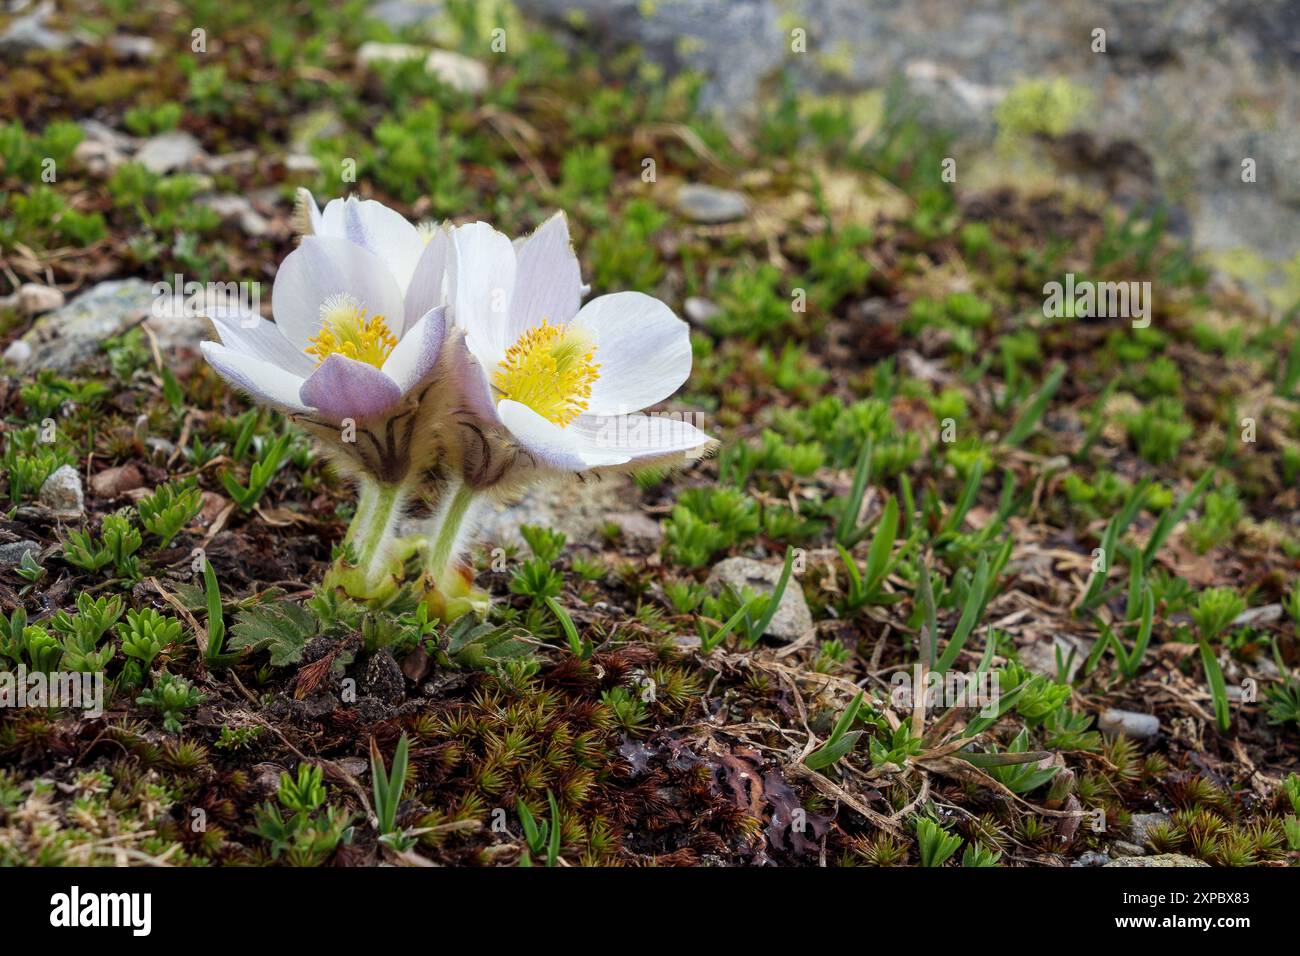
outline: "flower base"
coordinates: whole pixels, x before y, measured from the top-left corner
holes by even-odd
[[[425,592],[422,601],[429,611],[430,618],[436,617],[444,623],[450,623],[469,613],[484,618],[490,605],[489,593],[473,586],[473,568],[466,565],[458,565],[448,569],[437,582],[427,575],[424,579]]]

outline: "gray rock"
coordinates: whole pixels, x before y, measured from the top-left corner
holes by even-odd
[[[245,149],[208,157],[206,164],[208,170],[214,174],[226,172],[235,169],[246,168],[250,169],[255,167],[260,154],[254,149]]]
[[[79,122],[85,136],[74,151],[74,158],[94,176],[105,177],[128,159],[138,147],[139,141],[133,137],[115,130],[100,122],[92,119],[86,119]]]
[[[570,542],[592,543],[600,541],[600,530],[611,511],[624,510],[637,499],[638,492],[630,479],[620,475],[610,475],[598,480],[544,483],[532,487],[521,500],[509,506],[484,505],[475,516],[475,538],[488,548],[500,545],[526,546],[518,528],[523,525],[543,526],[566,533]],[[402,534],[418,533],[419,523],[408,520],[402,523]]]
[[[45,24],[54,9],[53,3],[41,3],[32,13],[13,19],[0,36],[0,53],[19,55],[30,50],[55,51],[67,49],[73,42],[69,36],[50,29]]]
[[[155,56],[157,49],[156,43],[151,37],[127,34],[115,34],[109,38],[108,43],[113,52],[123,59],[149,60]]]
[[[435,76],[443,83],[463,93],[476,94],[483,92],[488,87],[489,73],[486,65],[479,61],[451,51],[435,49],[430,52],[425,62],[426,71]]]
[[[92,119],[81,119],[78,124],[84,133],[84,141],[90,141],[102,143],[124,153],[133,153],[139,146],[141,141],[135,137],[115,129],[99,121]]]
[[[788,33],[781,28],[779,0],[678,0],[645,5],[639,0],[522,0],[515,5],[525,12],[539,15],[559,25],[571,26],[575,11],[583,15],[589,34],[608,47],[636,43],[647,57],[673,70],[688,69],[703,73],[708,81],[703,104],[753,119],[757,114],[758,91],[782,63],[788,51]]]
[[[30,552],[35,559],[40,553],[40,546],[37,542],[29,540],[21,540],[0,545],[0,568],[5,569],[16,567],[21,564],[24,554]]]
[[[30,317],[54,310],[62,306],[65,301],[63,293],[55,287],[30,282],[22,284],[12,295],[0,297],[0,308],[14,308],[22,315]]]
[[[61,308],[65,303],[65,297],[62,291],[57,288],[33,283],[23,283],[16,292],[18,311],[27,316],[35,316]]]
[[[427,48],[411,44],[368,41],[359,46],[356,56],[358,64],[367,68],[379,63],[390,63],[427,57]]]
[[[1114,840],[1111,845],[1111,849],[1115,856],[1120,857],[1129,857],[1144,856],[1146,852],[1144,847],[1135,843],[1121,840]]]
[[[357,53],[357,61],[362,66],[368,68],[380,63],[391,63],[414,59],[423,59],[425,70],[450,87],[466,93],[479,93],[488,86],[488,68],[481,62],[448,50],[434,49],[411,44],[369,41],[362,44]]]
[[[343,757],[333,761],[339,769],[353,777],[359,779],[364,777],[369,771],[370,767],[369,761],[359,757]]]
[[[5,354],[21,370],[50,369],[60,373],[70,372],[99,352],[105,340],[122,333],[135,323],[145,320],[164,353],[181,346],[195,348],[207,335],[209,323],[200,317],[166,314],[166,310],[154,311],[154,297],[150,284],[137,278],[100,283],[75,298],[59,309],[40,318],[20,340],[26,347],[26,354]]]
[[[683,306],[684,313],[688,321],[698,328],[707,329],[712,320],[721,312],[721,308],[714,302],[705,298],[692,296],[686,299]]]
[[[370,15],[396,30],[422,23],[440,14],[444,5],[438,0],[383,0],[370,8]]]
[[[286,172],[314,175],[320,171],[320,162],[312,155],[297,153],[286,155],[284,162]]]
[[[255,238],[266,235],[270,228],[268,220],[255,210],[250,201],[244,196],[232,194],[221,194],[204,198],[201,202],[210,208],[220,216],[223,222],[235,222],[245,234]]]
[[[705,583],[715,594],[729,586],[739,594],[747,587],[756,594],[771,594],[779,581],[783,567],[782,563],[768,564],[744,557],[732,557],[722,561],[713,567]],[[799,582],[793,574],[765,634],[784,642],[791,642],[801,637],[813,627],[813,621]]]
[[[691,221],[704,224],[719,224],[740,220],[748,215],[750,206],[747,199],[740,193],[703,184],[686,184],[679,189],[675,198],[676,205],[681,214]]]
[[[55,517],[64,520],[72,520],[82,517],[85,511],[83,486],[80,475],[77,470],[70,465],[63,465],[50,474],[40,488],[37,501],[39,505],[50,510]]]
[[[1170,853],[1150,856],[1122,857],[1104,865],[1108,867],[1205,867],[1209,865],[1201,860],[1181,854]]]
[[[618,527],[623,537],[631,543],[638,544],[652,549],[658,547],[663,535],[660,523],[641,511],[625,511],[606,514],[606,520]]]
[[[1281,619],[1283,614],[1283,607],[1279,602],[1247,609],[1233,619],[1230,626],[1241,627],[1271,623]]]
[[[1146,739],[1154,736],[1159,732],[1160,726],[1159,719],[1153,715],[1108,708],[1099,718],[1098,727],[1102,732],[1110,734],[1124,734],[1136,740]]]
[[[928,126],[958,134],[959,189],[979,189],[1030,174],[1100,188],[1125,205],[1165,199],[1175,207],[1168,226],[1203,249],[1224,254],[1258,252],[1273,271],[1255,284],[1285,283],[1285,264],[1300,250],[1300,180],[1293,173],[1300,159],[1300,98],[1276,95],[1300,82],[1300,19],[1292,4],[1258,0],[1078,0],[1064,8],[1057,0],[1000,0],[951,6],[939,17],[931,5],[840,0],[605,0],[516,0],[518,8],[567,30],[580,21],[585,34],[610,49],[631,45],[670,71],[693,70],[707,78],[702,101],[732,127],[745,127],[757,116],[764,94],[788,82],[800,93],[824,94],[883,91],[897,80],[911,103],[905,108]],[[1025,83],[1059,78],[1092,99],[1067,108],[1045,107],[1049,144],[1031,135],[1016,137],[999,110],[1008,95],[1025,93]],[[1093,28],[1106,29],[1106,52],[1091,52]],[[1248,157],[1256,162],[1256,183],[1243,183],[1241,163]],[[804,30],[805,51],[797,50],[795,30]],[[1238,274],[1249,279],[1252,264],[1245,258]]]
[[[31,345],[20,339],[10,343],[3,354],[3,360],[17,366],[23,366],[29,361],[33,351]]]
[[[1102,866],[1107,865],[1110,861],[1110,857],[1104,853],[1093,851],[1088,851],[1081,854],[1071,865],[1074,867],[1085,867]]]
[[[1057,656],[1058,650],[1062,661],[1069,661],[1068,677],[1072,680],[1086,660],[1092,643],[1066,634],[1054,633],[1049,641],[1045,637],[1019,648],[1020,659],[1026,668],[1032,672],[1056,679],[1058,675]]]
[[[1156,812],[1148,813],[1132,814],[1130,818],[1130,835],[1134,843],[1146,846],[1150,832],[1154,828],[1168,824],[1172,821],[1168,814]]]
[[[204,156],[204,152],[196,138],[185,131],[170,131],[150,138],[140,147],[135,159],[152,172],[159,174],[188,169],[201,161]]]

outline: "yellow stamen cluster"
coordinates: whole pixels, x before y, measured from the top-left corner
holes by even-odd
[[[544,319],[541,324],[527,331],[509,348],[494,374],[493,384],[503,399],[510,399],[526,405],[543,417],[562,427],[570,423],[587,409],[592,385],[599,377],[599,365],[592,362],[595,347],[587,333],[571,326],[552,326]]]
[[[315,357],[319,366],[330,354],[337,354],[381,368],[399,341],[390,331],[383,316],[367,316],[367,312],[350,296],[343,294],[326,301],[321,308],[321,327],[319,333],[309,340],[312,344],[304,351]]]

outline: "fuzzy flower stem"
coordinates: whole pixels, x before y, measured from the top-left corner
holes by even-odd
[[[426,571],[431,581],[438,582],[444,580],[446,572],[456,557],[456,546],[465,519],[475,498],[474,490],[462,482],[454,480],[444,489],[442,506],[437,517],[434,534],[426,558]]]
[[[344,539],[344,545],[349,547],[356,560],[357,580],[346,580],[345,587],[354,597],[370,597],[381,586],[390,561],[391,542],[397,522],[411,493],[411,488],[406,484],[377,482],[371,479],[363,479],[356,513]]]
[[[487,611],[489,599],[486,592],[474,588],[472,568],[462,565],[459,559],[464,540],[463,528],[480,496],[479,492],[455,478],[442,488],[437,512],[429,533],[429,542],[426,552],[424,583],[426,588],[423,600],[430,613],[444,621],[452,621],[467,613],[482,615]]]

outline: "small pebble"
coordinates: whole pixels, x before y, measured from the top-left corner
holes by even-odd
[[[1170,853],[1151,856],[1127,857],[1122,857],[1104,865],[1108,867],[1149,867],[1153,868],[1170,867],[1205,867],[1209,865],[1201,860],[1181,854]]]
[[[37,542],[30,540],[21,540],[0,545],[0,568],[8,568],[20,566],[24,555],[30,552],[35,558],[40,552],[40,547]]]
[[[1098,722],[1099,730],[1109,734],[1123,734],[1137,740],[1147,739],[1156,735],[1160,728],[1159,719],[1153,715],[1115,709],[1109,709],[1102,714]]]
[[[690,297],[685,300],[684,309],[686,317],[690,323],[700,328],[707,328],[713,318],[721,312],[721,308],[715,303],[708,299],[700,297]]]
[[[57,517],[63,519],[72,519],[81,517],[85,511],[83,487],[79,473],[71,465],[63,465],[54,471],[43,483],[38,495],[38,504],[48,508]]]
[[[749,204],[745,196],[738,192],[700,184],[689,184],[682,187],[676,195],[676,205],[682,215],[694,222],[705,224],[718,224],[736,221],[745,218],[749,213]]]
[[[1146,846],[1150,831],[1156,827],[1169,824],[1172,818],[1167,814],[1155,812],[1151,813],[1138,813],[1130,815],[1130,835],[1133,843]]]
[[[1120,840],[1112,841],[1111,849],[1115,856],[1120,857],[1127,857],[1144,856],[1146,852],[1143,847],[1131,842]]]
[[[23,365],[31,358],[32,352],[31,345],[21,339],[12,342],[6,349],[3,356],[4,360],[15,365]]]
[[[54,287],[46,286],[36,283],[24,283],[17,291],[17,305],[20,312],[27,316],[35,316],[61,308],[65,303],[65,297],[62,291]]]

